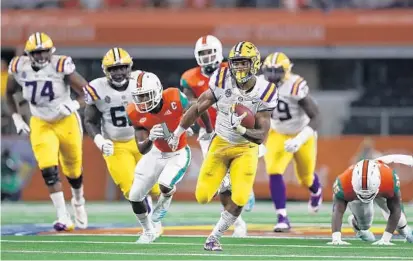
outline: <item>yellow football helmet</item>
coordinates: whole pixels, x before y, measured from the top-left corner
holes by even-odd
[[[253,76],[257,74],[260,68],[261,62],[261,57],[258,49],[252,42],[242,41],[235,45],[231,50],[228,57],[229,67],[232,77],[240,84],[245,84]]]
[[[38,68],[42,68],[49,64],[51,59],[52,54],[56,51],[52,39],[46,34],[42,32],[37,32],[30,35],[26,42],[24,52],[28,55],[32,62],[33,66]]]
[[[288,57],[284,53],[280,52],[276,52],[267,56],[264,61],[262,67],[262,71],[266,79],[267,80],[274,83],[280,83],[284,81],[290,77],[293,65]]]
[[[128,52],[124,49],[115,47],[109,50],[105,55],[102,60],[102,68],[110,84],[116,87],[121,87],[125,85],[129,80],[132,69],[133,63],[132,59]]]

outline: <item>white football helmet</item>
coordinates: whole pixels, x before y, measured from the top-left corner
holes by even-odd
[[[353,189],[357,196],[360,201],[364,203],[369,203],[375,198],[378,193],[381,182],[381,178],[379,164],[377,161],[371,160],[362,160],[355,165],[352,174],[352,185]]]
[[[162,96],[163,88],[159,79],[155,74],[149,72],[145,72],[141,71],[137,77],[137,84],[136,88],[132,90],[131,94],[136,108],[139,112],[144,113],[148,112],[152,110],[161,102]]]
[[[195,45],[194,53],[196,60],[198,64],[202,69],[205,74],[209,75],[213,73],[219,66],[223,59],[223,49],[222,44],[220,40],[214,36],[210,35],[206,35],[199,38]]]

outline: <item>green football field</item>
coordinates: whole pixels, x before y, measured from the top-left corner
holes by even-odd
[[[369,243],[355,239],[353,234],[347,223],[348,211],[343,222],[343,232],[345,239],[350,242],[351,246],[327,246],[330,235],[331,204],[324,204],[319,214],[313,215],[307,213],[306,203],[288,203],[289,215],[293,228],[291,233],[280,234],[271,232],[276,219],[271,202],[258,202],[252,212],[243,213],[244,220],[248,223],[249,238],[231,238],[231,231],[221,240],[223,252],[208,252],[203,250],[203,243],[220,215],[221,207],[216,203],[201,206],[195,203],[182,203],[174,202],[164,221],[164,235],[151,245],[135,245],[140,229],[128,203],[124,202],[103,203],[88,203],[87,208],[89,216],[90,229],[73,231],[68,233],[56,233],[50,228],[55,216],[51,203],[2,204],[2,219],[1,260],[54,260],[59,259],[74,260],[119,260],[123,259],[146,260],[310,260],[413,260],[413,244],[406,243],[398,236],[394,237],[395,246],[373,246]],[[372,230],[378,239],[384,230],[385,222],[378,208]],[[413,207],[406,204],[405,208],[410,224],[413,224]]]

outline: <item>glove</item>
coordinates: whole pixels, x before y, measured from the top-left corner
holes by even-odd
[[[16,130],[19,135],[23,133],[24,134],[28,135],[30,132],[30,128],[27,124],[23,119],[21,115],[17,113],[13,113],[12,116],[13,121],[16,128]]]
[[[284,145],[285,151],[292,153],[294,153],[298,151],[302,144],[300,140],[296,138],[292,138],[285,141]]]
[[[172,134],[169,138],[167,142],[169,146],[172,150],[173,151],[175,151],[177,149],[179,142],[179,137],[177,136],[173,133]]]
[[[239,117],[235,111],[235,108],[236,104],[233,104],[230,108],[229,112],[230,118],[230,123],[232,128],[241,134],[245,134],[246,130],[246,128],[241,125],[242,120],[247,116],[247,113],[245,112],[241,115]]]
[[[165,137],[164,132],[162,126],[159,124],[155,125],[154,125],[150,131],[149,136],[149,140],[154,141],[158,139],[161,139]]]
[[[77,111],[80,107],[80,106],[79,102],[75,100],[70,100],[72,101],[66,104],[59,104],[57,108],[58,112],[62,115],[64,116],[68,116],[72,114],[73,112]]]
[[[198,135],[197,141],[205,140],[207,141],[212,139],[215,134],[215,132],[213,131],[209,133],[206,132],[199,136]]]
[[[341,236],[341,232],[334,232],[332,235],[332,241],[327,243],[329,245],[351,245],[350,243],[343,241],[342,242]]]
[[[100,149],[104,156],[109,156],[113,155],[114,151],[114,145],[112,141],[104,138],[101,134],[97,134],[94,139],[94,141],[98,148]]]
[[[387,241],[382,238],[381,239],[371,244],[374,245],[394,245],[394,243],[392,243],[389,241]]]
[[[192,128],[188,128],[186,131],[187,136],[193,136],[194,134],[194,132]]]

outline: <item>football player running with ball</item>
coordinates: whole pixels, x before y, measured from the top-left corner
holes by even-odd
[[[199,38],[195,44],[194,55],[199,66],[188,70],[184,72],[181,78],[181,86],[185,95],[187,96],[191,104],[195,103],[202,93],[209,91],[209,84],[210,78],[216,69],[228,67],[227,63],[222,63],[223,59],[222,44],[220,40],[214,36],[210,35],[206,35]],[[200,126],[198,141],[204,158],[205,158],[212,138],[215,133],[214,131],[217,113],[216,109],[212,106],[204,113],[203,113],[197,121]],[[245,237],[247,234],[247,225],[240,215],[234,225],[233,237]],[[227,196],[223,195],[230,193],[230,188],[229,173],[227,173],[219,189],[219,194],[225,208]],[[245,211],[251,211],[255,202],[255,197],[252,190],[248,203],[244,208]]]
[[[66,177],[71,187],[72,195],[71,203],[74,210],[76,227],[83,229],[87,228],[88,221],[85,209],[85,200],[83,195],[82,168],[82,144],[83,134],[81,121],[77,112],[83,99],[83,87],[87,85],[87,81],[77,73],[71,57],[54,54],[55,48],[51,38],[43,32],[36,32],[30,36],[26,43],[24,50],[27,56],[15,56],[10,64],[6,95],[6,100],[18,133],[30,134],[31,145],[54,206],[57,212],[57,219],[54,223],[54,229],[58,231],[66,231],[73,230],[74,226],[69,213],[66,209],[64,196],[58,170],[58,164],[60,164],[62,172]],[[16,103],[13,96],[17,92],[22,91],[23,98],[28,101],[31,114],[30,125],[26,123],[18,112]],[[80,100],[71,100],[70,85],[79,94]]]
[[[132,92],[136,87],[137,76],[141,71],[132,72],[133,61],[128,52],[121,48],[111,48],[105,55],[102,60],[102,67],[105,77],[98,78],[90,82],[84,89],[86,96],[85,100],[87,104],[85,110],[85,129],[92,138],[99,149],[102,153],[107,165],[110,174],[114,182],[120,189],[125,198],[128,199],[130,190],[133,182],[135,166],[142,156],[139,151],[134,136],[134,129],[127,116],[126,107],[132,100]],[[160,193],[159,186],[155,185],[152,189],[151,194],[157,197]]]
[[[168,141],[169,146],[175,151],[179,146],[179,141],[184,133],[196,120],[202,114],[215,104],[218,112],[215,129],[216,134],[211,143],[205,159],[201,167],[195,193],[197,201],[202,204],[210,202],[220,185],[228,170],[230,171],[231,193],[227,195],[227,203],[220,219],[205,242],[204,249],[210,251],[218,251],[222,250],[219,240],[225,231],[235,222],[247,203],[253,186],[258,164],[258,145],[264,142],[270,127],[270,121],[271,111],[276,107],[278,95],[276,85],[255,76],[260,68],[260,54],[255,45],[250,42],[242,41],[235,45],[229,53],[229,67],[216,70],[210,79],[209,84],[210,89],[201,94],[197,101],[186,113]],[[245,113],[239,115],[235,112],[238,103],[249,109],[255,118],[255,128],[246,128],[240,123],[249,114]]]
[[[374,214],[374,202],[379,206],[385,219],[388,220],[386,228],[380,240],[373,243],[373,245],[394,245],[390,241],[395,230],[407,240],[407,242],[413,243],[413,236],[411,228],[407,224],[407,220],[405,215],[402,210],[400,183],[399,179],[395,172],[387,164],[395,163],[402,164],[413,167],[413,156],[395,154],[380,157],[374,160],[363,160],[352,166],[338,176],[333,186],[334,200],[332,220],[332,242],[327,243],[333,245],[349,245],[348,242],[342,241],[341,234],[342,218],[348,205],[352,214],[348,219],[350,225],[356,233],[357,237],[365,241],[375,241],[375,236],[369,229],[372,225]]]
[[[177,128],[182,117],[189,104],[187,97],[176,88],[169,88],[163,91],[161,83],[159,79],[155,74],[147,72],[141,72],[137,78],[137,85],[132,91],[133,103],[129,104],[127,108],[127,113],[130,120],[135,129],[135,136],[138,148],[143,156],[136,166],[135,170],[134,179],[129,196],[133,211],[136,215],[143,228],[143,233],[138,240],[137,243],[145,244],[153,242],[159,235],[157,225],[166,214],[172,201],[172,197],[176,190],[176,185],[184,176],[189,166],[191,158],[191,152],[187,142],[185,133],[178,139],[176,150],[172,150],[168,145],[167,140],[171,134],[170,130]],[[148,217],[148,211],[147,206],[144,201],[145,197],[156,182],[159,182],[161,193],[152,215],[152,221]]]
[[[276,52],[268,56],[264,61],[262,68],[263,76],[267,80],[276,84],[278,89],[279,99],[276,110],[273,111],[271,122],[271,129],[266,143],[267,151],[265,155],[266,170],[270,177],[270,188],[271,196],[275,206],[278,217],[278,221],[274,228],[274,232],[288,232],[291,227],[287,216],[286,203],[286,187],[282,176],[292,159],[294,159],[295,172],[299,183],[310,190],[310,198],[308,204],[309,213],[317,212],[322,202],[322,189],[317,174],[315,175],[317,138],[316,133],[317,128],[320,122],[319,110],[312,98],[308,95],[309,89],[306,81],[301,77],[291,72],[292,65],[289,59],[284,53]]]

